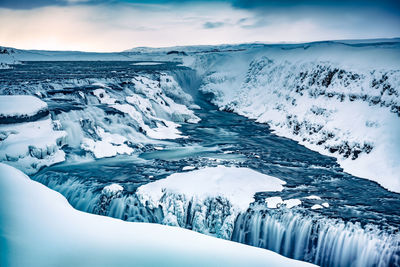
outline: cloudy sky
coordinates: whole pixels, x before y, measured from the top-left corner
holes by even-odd
[[[120,51],[139,46],[159,47],[181,45],[258,42],[298,42],[323,40],[395,37],[400,37],[400,0],[356,0],[352,1],[340,0],[302,0],[298,1],[288,0],[247,0],[194,1],[182,0],[14,0],[0,0],[0,45],[26,49],[101,51]]]

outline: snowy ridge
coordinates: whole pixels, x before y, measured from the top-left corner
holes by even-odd
[[[243,266],[247,264],[254,266],[263,266],[267,263],[271,266],[311,266],[310,264],[288,259],[273,252],[207,236],[183,229],[153,224],[130,223],[105,217],[87,214],[74,210],[61,195],[32,180],[21,172],[4,164],[0,164],[0,202],[4,204],[0,206],[3,224],[0,230],[0,237],[6,249],[0,260],[1,266],[70,266],[72,259],[75,266],[132,266],[132,264],[143,266]]]
[[[347,171],[355,175],[373,180],[393,191],[400,192],[400,143],[398,139],[400,132],[400,52],[399,42],[390,44],[375,44],[365,45],[326,43],[305,45],[301,47],[274,47],[250,50],[238,53],[226,55],[222,54],[204,55],[198,56],[191,65],[205,75],[201,91],[212,94],[212,101],[222,109],[235,112],[263,123],[268,123],[277,134],[296,140],[309,148],[338,158],[340,164]]]

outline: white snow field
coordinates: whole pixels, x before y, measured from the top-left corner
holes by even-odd
[[[197,70],[204,78],[200,91],[212,94],[212,102],[224,110],[231,111],[263,123],[268,123],[276,134],[293,139],[311,149],[336,158],[345,171],[357,176],[375,181],[391,191],[400,192],[400,39],[391,40],[369,41],[333,41],[291,45],[241,45],[237,51],[223,51],[223,47],[216,52],[198,53],[191,55],[184,60],[186,65]]]
[[[10,166],[0,163],[0,218],[2,225],[0,232],[1,255],[0,260],[1,266],[104,266],[312,266],[311,264],[289,259],[270,251],[249,246],[204,235],[184,229],[154,224],[126,222],[112,218],[83,213],[72,208],[63,196],[32,180],[20,171]]]
[[[54,130],[54,125],[49,115],[47,104],[34,96],[23,96],[16,95],[12,96],[0,96],[0,161],[5,161],[29,174],[37,172],[41,167],[51,165],[65,160],[65,153],[60,148],[65,144],[66,136],[66,132]]]

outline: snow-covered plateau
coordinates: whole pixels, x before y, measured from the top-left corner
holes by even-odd
[[[84,213],[73,209],[63,196],[32,180],[20,171],[5,164],[0,163],[0,212],[1,226],[0,230],[1,252],[0,262],[1,266],[118,266],[261,266],[313,266],[312,264],[288,259],[273,252],[200,234],[195,232],[179,228],[152,224],[124,222],[116,219]]]

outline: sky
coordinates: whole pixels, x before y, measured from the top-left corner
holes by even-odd
[[[288,0],[218,0],[200,1],[178,0],[10,0],[0,0],[0,45],[23,49],[70,50],[108,52],[121,51],[139,46],[160,47],[183,45],[248,43],[253,42],[277,43],[286,42],[304,42],[326,40],[384,38],[400,37],[400,0],[319,0],[302,0],[298,1]]]

